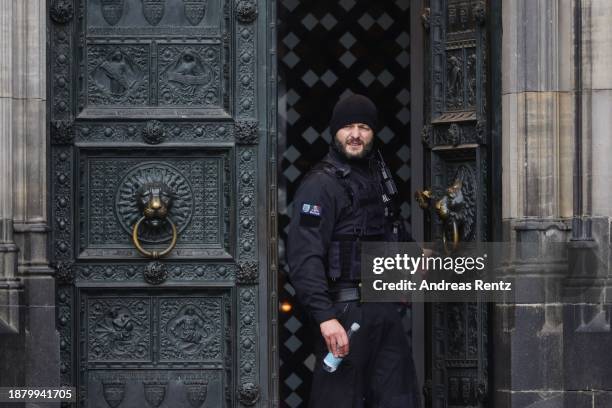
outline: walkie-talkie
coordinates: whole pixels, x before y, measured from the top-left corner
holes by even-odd
[[[385,163],[382,155],[380,151],[381,150],[377,150],[378,160],[378,164],[379,170],[381,174],[383,190],[383,202],[386,204],[390,202],[395,199],[398,193],[398,190],[389,170]]]
[[[403,223],[399,218],[397,207],[398,206],[397,201],[399,191],[384,160],[380,150],[377,150],[378,160],[377,160],[382,182],[382,190],[383,188],[382,200],[386,207],[386,214],[385,214],[390,221],[391,229],[386,235],[386,241],[398,242],[405,236]]]

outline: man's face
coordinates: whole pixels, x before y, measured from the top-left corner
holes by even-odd
[[[335,136],[334,141],[338,150],[344,154],[348,159],[360,159],[365,157],[372,150],[374,141],[374,132],[368,125],[361,123],[352,123],[354,124],[349,124],[338,130]]]

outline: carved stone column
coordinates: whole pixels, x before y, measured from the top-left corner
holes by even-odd
[[[519,243],[528,242],[532,252],[511,260],[508,270],[520,292],[531,288],[540,295],[518,305],[496,305],[494,314],[495,392],[493,406],[503,408],[532,406],[550,400],[551,406],[563,406],[564,372],[564,354],[562,307],[548,300],[560,291],[567,262],[552,251],[550,242],[568,242],[571,233],[573,144],[574,138],[574,84],[572,74],[572,48],[573,0],[517,0],[503,2],[502,75],[503,202],[504,240]]]
[[[55,284],[47,255],[47,188],[46,59],[47,9],[45,0],[3,0],[0,9],[0,140],[0,256],[0,319],[14,334],[0,337],[0,370],[6,374],[0,382],[3,386],[59,385],[59,340],[55,325]],[[18,297],[17,284],[22,290]]]
[[[611,340],[609,302],[604,295],[610,278],[610,221],[612,214],[612,166],[610,162],[612,115],[612,76],[609,69],[612,58],[611,37],[612,4],[604,0],[516,0],[503,3],[503,181],[505,238],[511,242],[532,242],[534,257],[524,257],[510,265],[511,274],[525,283],[527,274],[533,277],[526,288],[540,290],[545,299],[520,306],[496,307],[494,347],[497,351],[495,407],[551,406],[603,407],[612,404],[612,393],[592,390],[610,390],[612,383],[609,373],[612,360],[606,346]],[[568,243],[571,262],[545,253],[553,242]],[[560,291],[580,294],[582,298],[563,304],[546,302]]]
[[[15,7],[14,2],[5,2],[0,13],[0,61],[2,61],[0,68],[0,333],[15,333],[19,331],[19,295],[20,283],[16,277],[17,255],[18,249],[14,242],[13,231],[13,203],[12,199],[13,185],[13,157],[12,153],[13,137],[14,108],[16,96],[13,72],[14,50],[14,23]]]

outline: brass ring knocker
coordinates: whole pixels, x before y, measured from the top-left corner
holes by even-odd
[[[177,228],[170,218],[166,218],[166,221],[169,222],[172,229],[172,239],[169,246],[164,250],[160,252],[156,251],[149,251],[143,248],[138,237],[139,233],[139,229],[142,222],[147,217],[143,216],[136,222],[133,228],[132,235],[132,241],[135,247],[143,256],[148,257],[154,259],[158,259],[167,255],[173,250],[177,242],[178,236]]]
[[[459,245],[460,240],[459,229],[457,222],[454,220],[452,220],[453,235],[452,238],[453,238],[452,243],[452,249],[450,250],[448,249],[447,242],[446,231],[444,230],[442,234],[442,239],[445,252],[448,255],[453,252],[456,251]]]

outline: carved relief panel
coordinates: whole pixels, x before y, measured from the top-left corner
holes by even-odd
[[[83,353],[80,357],[83,366],[88,368],[82,372],[82,386],[79,391],[81,399],[86,398],[93,402],[92,406],[103,406],[102,401],[111,406],[172,406],[184,406],[201,407],[206,402],[210,406],[229,406],[231,371],[225,360],[232,356],[231,320],[231,292],[227,290],[209,290],[205,295],[190,293],[163,294],[141,291],[114,291],[99,292],[83,291],[80,296],[84,310],[80,324],[87,336],[81,339]],[[167,369],[159,371],[159,364],[163,364]]]
[[[133,150],[129,153],[115,150],[98,150],[84,150],[80,151],[80,196],[79,215],[80,237],[80,259],[105,256],[132,257],[137,254],[131,242],[131,232],[136,222],[141,216],[142,202],[156,185],[160,185],[162,200],[167,200],[168,210],[167,216],[177,228],[178,241],[172,257],[227,258],[231,257],[230,236],[231,226],[235,224],[231,202],[231,179],[230,150],[203,150],[186,153],[174,150],[158,151],[154,159],[145,151]],[[139,230],[140,241],[154,246],[170,240],[171,231],[169,222],[160,226],[145,224]]]
[[[143,116],[142,108],[157,115],[176,116],[177,112],[169,108],[189,108],[181,111],[181,115],[202,115],[227,117],[231,115],[230,100],[231,87],[230,68],[231,41],[229,31],[230,27],[229,0],[83,0],[81,7],[84,13],[81,24],[84,36],[81,40],[82,60],[79,65],[85,71],[79,71],[79,101],[78,112],[85,117],[96,117],[111,114],[121,116]]]
[[[430,65],[431,79],[431,123],[440,123],[461,120],[481,120],[484,113],[486,89],[486,31],[484,27],[486,19],[486,9],[485,2],[480,0],[450,0],[446,1],[432,0],[428,18],[428,28],[430,32],[430,40],[431,61]],[[463,115],[457,116],[460,111]]]

